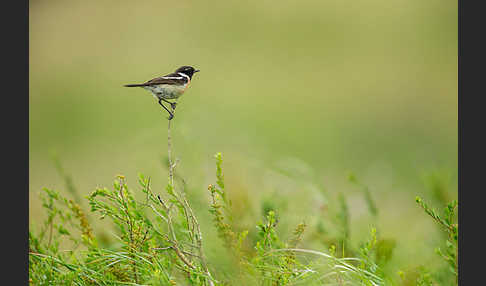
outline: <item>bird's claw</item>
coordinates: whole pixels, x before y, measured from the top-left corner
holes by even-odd
[[[172,109],[175,110],[176,108],[177,103],[170,103]]]

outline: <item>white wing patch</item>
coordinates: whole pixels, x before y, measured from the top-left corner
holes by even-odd
[[[186,79],[190,80],[190,77],[187,75],[183,73],[179,72],[177,73],[182,76],[188,78]]]
[[[161,77],[164,79],[183,79],[183,77]]]

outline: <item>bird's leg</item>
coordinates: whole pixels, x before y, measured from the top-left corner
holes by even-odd
[[[172,109],[175,110],[176,108],[176,104],[178,103],[174,102],[170,102],[167,100],[162,98],[163,102],[164,100],[165,102],[170,104]]]
[[[169,117],[168,120],[170,120],[174,117],[173,113],[166,108],[162,103],[161,101],[163,100],[165,101],[164,99],[160,98],[159,101],[158,101],[161,106],[169,113]]]

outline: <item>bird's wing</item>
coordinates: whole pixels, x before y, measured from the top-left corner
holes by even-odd
[[[186,83],[188,79],[176,73],[173,73],[162,77],[155,78],[144,83],[145,86],[159,85],[161,84],[178,85],[182,85]]]

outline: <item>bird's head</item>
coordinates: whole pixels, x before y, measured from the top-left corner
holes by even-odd
[[[178,73],[182,73],[188,76],[192,79],[193,74],[200,71],[200,70],[194,68],[190,66],[183,66],[179,68],[174,72]]]

